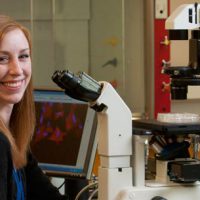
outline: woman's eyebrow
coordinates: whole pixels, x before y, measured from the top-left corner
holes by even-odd
[[[9,54],[9,52],[8,51],[0,50],[0,53],[5,54]]]
[[[22,53],[26,51],[30,51],[30,48],[26,48],[21,50],[20,49],[20,53]],[[0,49],[0,53],[5,54],[9,54],[10,52],[9,51],[1,50]]]
[[[24,48],[26,49],[23,49],[19,52],[29,51],[31,49],[29,48]]]

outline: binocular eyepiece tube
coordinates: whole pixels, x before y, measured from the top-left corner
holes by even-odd
[[[68,70],[64,70],[62,71],[56,70],[52,76],[52,80],[61,88],[65,90],[65,93],[73,98],[87,102],[94,101],[99,97],[101,93],[102,85],[85,73],[84,72],[80,72],[80,73],[76,75]]]

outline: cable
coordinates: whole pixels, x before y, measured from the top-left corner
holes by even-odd
[[[58,190],[61,189],[66,182],[66,180],[64,180],[62,184],[58,187],[57,188]]]
[[[92,200],[92,199],[97,192],[98,194],[98,188],[93,191],[88,199],[88,200]]]
[[[80,191],[77,195],[75,199],[76,200],[78,200],[82,193],[89,189],[90,187],[98,185],[98,183],[96,182],[94,183],[92,183],[86,186],[82,189]]]

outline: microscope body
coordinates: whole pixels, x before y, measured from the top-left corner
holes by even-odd
[[[148,120],[143,121],[141,126],[139,122],[136,123],[137,119],[133,125],[133,141],[132,145],[133,149],[133,157],[132,161],[133,173],[133,186],[125,190],[120,191],[123,200],[180,200],[178,199],[185,200],[191,199],[198,200],[200,196],[200,164],[198,158],[191,158],[185,154],[185,156],[180,156],[182,149],[179,149],[180,154],[176,155],[172,160],[171,153],[165,155],[165,159],[155,158],[156,162],[156,175],[155,179],[145,180],[145,166],[146,158],[145,154],[146,150],[146,141],[150,141],[150,138],[154,136],[172,134],[167,131],[170,125],[172,129],[178,125],[176,124],[158,124],[157,119],[152,123]],[[163,71],[171,77],[171,95],[172,99],[186,99],[187,95],[188,85],[197,86],[195,85],[200,85],[200,32],[199,28],[200,26],[200,6],[196,3],[194,4],[185,4],[177,8],[168,18],[165,25],[169,32],[169,40],[188,40],[188,30],[191,30],[191,37],[189,41],[189,61],[188,66],[164,66]],[[194,133],[198,138],[200,128],[198,123],[189,125],[184,123],[179,125],[180,133],[176,130],[173,134],[183,135]],[[159,126],[162,127],[161,131],[153,130]],[[172,147],[172,154],[176,154],[178,152],[175,152]],[[198,150],[199,141],[197,139],[197,148]],[[149,128],[149,124],[151,124],[151,128]],[[187,149],[187,146],[182,145]]]
[[[110,83],[104,82],[99,83],[89,79],[83,75],[85,77],[73,77],[71,73],[63,72],[64,76],[62,76],[60,72],[53,77],[62,86],[67,88],[66,93],[72,94],[72,96],[83,100],[88,101],[90,107],[96,110],[98,118],[97,134],[98,138],[98,152],[100,156],[99,177],[99,186],[98,199],[101,200],[175,200],[180,199],[185,200],[192,199],[197,200],[200,196],[200,187],[199,182],[195,180],[191,183],[177,183],[169,179],[168,168],[170,160],[158,161],[158,172],[155,180],[145,181],[145,158],[146,147],[145,143],[153,133],[153,131],[134,123],[132,125],[132,116],[131,112],[127,106],[111,85]],[[189,131],[200,130],[200,124],[196,127],[194,127]],[[72,83],[63,85],[63,77],[66,80]],[[180,128],[185,130],[184,126],[180,126]],[[93,85],[88,86],[88,81]],[[157,127],[154,123],[152,127]],[[83,80],[87,83],[82,82]]]
[[[169,30],[169,40],[188,40],[188,31],[191,30],[191,38],[189,38],[189,57],[188,66],[166,66],[162,69],[164,73],[170,75],[171,81],[171,95],[172,99],[187,99],[188,85],[195,86],[200,85],[200,53],[199,55],[200,49],[200,31],[199,29],[200,25],[199,16],[200,16],[199,12],[200,8],[199,4],[195,3],[196,4],[184,4],[180,6],[170,15],[166,21],[165,26],[166,29]]]

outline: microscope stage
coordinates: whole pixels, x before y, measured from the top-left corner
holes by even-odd
[[[143,120],[133,120],[132,123],[133,131],[133,135],[144,135],[157,134],[161,135],[174,134],[200,134],[200,121],[198,124],[197,122],[193,123],[173,123],[161,122],[157,120],[153,119],[148,119],[150,120],[141,119]]]

